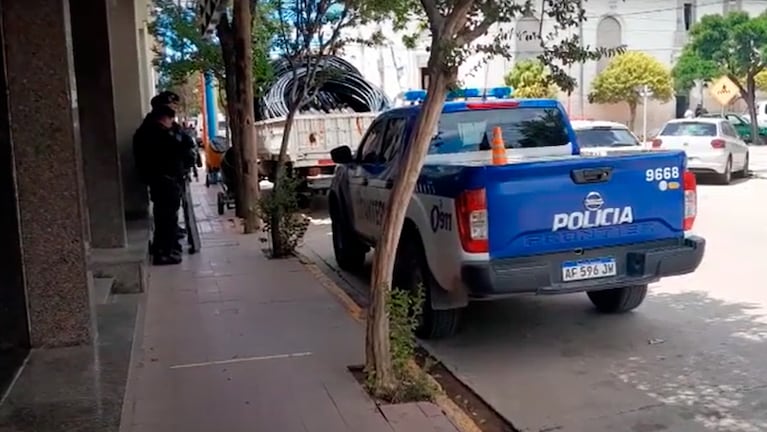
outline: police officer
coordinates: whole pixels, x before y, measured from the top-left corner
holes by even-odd
[[[133,146],[137,169],[142,180],[149,188],[153,205],[154,231],[152,252],[154,265],[177,264],[181,262],[181,247],[178,234],[178,213],[181,202],[182,185],[181,181],[188,170],[189,156],[181,137],[174,127],[175,111],[168,105],[158,104],[144,120],[134,135]]]
[[[199,153],[199,149],[195,142],[194,138],[179,124],[174,120],[172,127],[174,133],[180,138],[182,146],[183,160],[186,170],[179,179],[182,188],[187,186],[185,176],[191,168],[194,172],[196,178],[197,176],[197,167],[202,167],[202,161]],[[157,107],[165,106],[171,108],[174,112],[178,111],[180,100],[179,94],[169,91],[163,91],[151,99],[150,103],[154,111]],[[186,235],[186,230],[179,226],[178,229],[178,237],[183,239]],[[181,247],[179,243],[178,249],[178,253],[181,254]]]

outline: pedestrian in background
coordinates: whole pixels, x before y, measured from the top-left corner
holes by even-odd
[[[157,105],[146,117],[133,136],[133,147],[137,170],[142,181],[148,186],[153,207],[154,229],[152,247],[153,264],[158,265],[179,264],[182,260],[178,229],[178,213],[181,203],[182,185],[180,181],[188,170],[188,153],[181,138],[174,128],[175,111],[169,105]]]

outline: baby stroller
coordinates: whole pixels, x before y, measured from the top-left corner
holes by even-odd
[[[222,136],[218,136],[213,139],[209,140],[205,148],[206,181],[205,182],[206,187],[217,184],[221,181],[221,164],[224,155],[230,147],[227,138]]]
[[[219,215],[223,215],[225,210],[234,208],[235,204],[235,198],[237,191],[237,182],[235,166],[235,150],[230,147],[223,156],[220,169],[222,189],[218,194],[217,199],[217,209]]]

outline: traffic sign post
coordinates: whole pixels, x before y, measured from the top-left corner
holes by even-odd
[[[739,96],[740,92],[737,86],[726,76],[722,76],[713,84],[709,86],[709,92],[722,107],[722,110]]]

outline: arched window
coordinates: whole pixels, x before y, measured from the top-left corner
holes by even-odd
[[[620,22],[614,17],[609,16],[602,18],[597,27],[597,46],[604,48],[615,48],[622,45],[622,30]],[[597,68],[597,73],[602,72],[610,62],[611,58],[604,57],[598,61]]]

